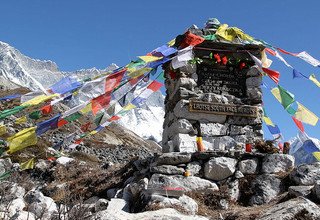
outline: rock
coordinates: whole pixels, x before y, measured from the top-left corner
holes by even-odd
[[[254,159],[249,159],[240,161],[239,164],[239,171],[240,171],[244,174],[257,174],[258,172],[258,158],[252,158]]]
[[[211,158],[205,165],[204,170],[204,174],[207,179],[216,180],[214,181],[219,181],[227,178],[234,174],[236,168],[237,160],[232,158],[224,157],[217,157],[215,158]]]
[[[275,175],[269,174],[262,174],[264,175],[260,175],[255,179],[254,179],[251,185],[251,189],[254,193],[250,200],[250,205],[259,205],[267,203],[274,199],[283,189],[283,187],[280,179],[278,179]]]
[[[189,90],[193,90],[194,88],[197,84],[194,79],[190,78],[182,77],[180,78],[179,78],[177,83],[177,87],[183,87]]]
[[[174,149],[174,151],[179,152],[193,152],[197,151],[196,137],[195,136],[191,136],[188,134],[178,134],[174,136],[172,141]]]
[[[63,157],[60,157],[55,161],[59,164],[65,165],[73,161],[74,159],[67,157],[61,156]]]
[[[184,134],[188,134],[195,135],[195,131],[192,125],[188,120],[184,119],[180,119],[178,120],[173,122],[167,129],[168,134],[169,138],[171,138],[175,135],[179,133]]]
[[[152,195],[150,200],[150,204],[151,206],[154,204],[161,207],[162,208],[176,208],[177,206],[183,209],[184,211],[185,212],[194,215],[198,212],[198,204],[191,198],[185,195],[182,196],[177,199],[178,198],[171,198],[159,195]]]
[[[200,123],[200,127],[202,136],[204,137],[208,137],[217,136],[226,135],[228,130],[228,124],[210,123]]]
[[[310,193],[311,195],[312,189],[315,187],[313,186],[290,186],[288,190],[289,195],[297,197],[301,196],[305,197],[309,195]]]
[[[303,164],[295,168],[291,173],[290,177],[296,184],[301,185],[314,185],[318,179],[319,181],[320,179],[320,162],[315,162],[317,163],[309,164]]]
[[[260,76],[256,76],[258,77],[250,77],[246,79],[246,84],[247,88],[258,88],[260,87],[262,82],[262,77]]]
[[[171,165],[161,165],[159,166],[151,167],[150,170],[152,173],[156,173],[172,175],[183,175],[185,171],[183,168],[179,168],[175,166]]]
[[[0,189],[4,190],[4,192],[8,192],[4,195],[4,199],[0,198],[1,201],[11,201],[17,198],[23,198],[25,194],[25,189],[17,184],[18,183],[14,183],[7,181],[3,181],[1,182],[0,183]]]
[[[108,205],[108,203],[109,201],[105,199],[99,199],[95,204],[95,212],[97,212],[107,209]]]
[[[219,201],[219,205],[222,210],[227,210],[229,208],[229,204],[227,200],[226,199],[222,199]]]
[[[230,199],[231,201],[236,202],[238,201],[240,197],[239,180],[232,180],[234,181],[229,181],[227,185],[228,187],[227,191]]]
[[[180,175],[168,176],[160,174],[153,174],[150,180],[149,179],[148,190],[161,189],[165,187],[178,188],[182,188],[186,191],[203,190],[207,188],[213,188],[218,190],[218,186],[214,183],[208,180],[202,179],[198,177],[191,176],[187,177],[181,176]]]
[[[262,98],[263,96],[261,88],[248,88],[247,91],[247,96],[252,102],[257,103],[262,103]]]
[[[20,212],[16,212],[10,219],[11,220],[35,220],[36,218],[34,214],[26,211],[18,211]]]
[[[0,159],[0,174],[2,174],[10,170],[11,170],[12,164],[11,160],[9,159],[11,158],[8,158],[4,159]]]
[[[187,170],[191,173],[189,174],[193,176],[199,175],[201,168],[202,168],[200,163],[196,161],[194,161],[192,162],[187,164],[186,169]]]
[[[228,136],[224,136],[222,137],[203,137],[203,142],[205,146],[208,150],[227,150],[234,149],[237,145],[238,144],[232,137]]]
[[[240,171],[236,171],[235,174],[235,178],[239,179],[244,177],[243,173]]]
[[[176,165],[190,162],[191,160],[191,154],[185,153],[180,153],[176,152],[178,153],[164,153],[158,157],[156,161],[157,163],[157,165]]]
[[[320,181],[318,181],[320,180],[316,181],[315,186],[314,184],[313,192],[317,199],[320,201]]]
[[[42,217],[45,218],[54,214],[58,212],[57,206],[52,198],[44,196],[40,191],[34,190],[30,190],[25,196],[25,200],[28,204],[28,211],[29,211],[35,214],[38,218]]]
[[[17,212],[23,211],[23,210],[25,207],[25,203],[23,199],[24,198],[19,198],[12,200],[8,205],[9,216],[15,216],[13,215]]]
[[[242,135],[247,133],[252,132],[252,128],[249,126],[244,126],[230,125],[230,134],[231,136],[238,135]]]
[[[262,172],[265,173],[270,173],[287,172],[291,171],[294,167],[294,158],[292,155],[284,154],[269,154],[264,157],[262,167]]]
[[[49,169],[50,164],[49,161],[41,159],[39,159],[35,165],[35,169],[37,169],[41,171],[41,172],[45,172],[48,168]]]
[[[97,202],[100,198],[96,196],[94,196],[88,199],[83,202],[85,204],[93,204]]]
[[[273,219],[282,220],[287,220],[306,219],[315,220],[320,219],[320,208],[314,203],[307,199],[303,197],[298,197],[282,203],[273,206],[263,211],[263,212],[262,216],[257,218],[257,220],[275,220]]]

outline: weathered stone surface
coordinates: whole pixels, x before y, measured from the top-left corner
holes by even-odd
[[[208,122],[221,123],[225,123],[227,116],[225,115],[218,115],[202,113],[196,112],[198,113],[190,112],[188,109],[189,101],[184,100],[180,100],[175,106],[173,111],[176,117],[179,118],[184,118],[190,120],[196,120],[202,122]]]
[[[261,75],[259,70],[258,70],[257,66],[252,66],[247,73],[247,76],[252,76],[250,77],[255,76],[260,76]]]
[[[17,212],[9,219],[14,220],[35,220],[36,218],[34,214],[26,211],[19,211]]]
[[[247,88],[254,88],[259,87],[261,86],[262,78],[261,76],[256,76],[258,77],[250,77],[246,79],[246,84]]]
[[[184,134],[189,134],[194,135],[196,134],[194,129],[192,125],[188,120],[184,119],[180,119],[171,124],[171,126],[167,128],[168,132],[168,137],[171,138],[175,135],[179,133]]]
[[[25,207],[26,206],[24,201],[23,198],[19,198],[12,200],[10,204],[8,206],[8,213],[9,211],[8,215],[11,216],[15,216],[13,215],[17,212],[22,212]]]
[[[178,134],[174,136],[172,141],[174,149],[174,151],[179,152],[195,152],[197,149],[196,138],[195,136],[191,136],[187,134]]]
[[[232,137],[228,136],[225,136],[221,137],[203,137],[203,142],[207,150],[227,150],[234,149],[237,145],[238,144]]]
[[[286,172],[291,171],[294,167],[294,158],[292,155],[284,154],[269,154],[264,157],[262,167],[262,172],[265,173],[271,173]]]
[[[315,162],[317,163],[309,164],[303,164],[295,168],[291,173],[290,177],[296,184],[301,185],[311,185],[315,184],[317,180],[320,180],[320,162]]]
[[[283,187],[281,181],[281,180],[274,175],[270,174],[263,174],[265,175],[260,175],[252,182],[251,189],[255,194],[251,197],[250,201],[250,205],[259,205],[267,203],[274,199],[281,191],[282,193]]]
[[[247,97],[252,101],[250,102],[256,103],[260,103],[262,102],[262,98],[263,96],[261,88],[248,88],[247,91]]]
[[[174,208],[178,206],[184,210],[184,212],[194,215],[197,214],[198,210],[198,204],[191,198],[185,195],[182,196],[178,198],[169,198],[164,196],[158,195],[152,195],[150,200],[150,204],[156,204],[162,208]]]
[[[6,201],[11,201],[18,198],[23,198],[25,194],[25,189],[17,184],[18,183],[14,183],[7,181],[1,181],[0,184],[0,189],[1,189],[8,193],[5,194],[3,198],[0,199],[3,203],[4,199]]]
[[[11,160],[9,159],[11,158],[6,158],[8,159],[0,159],[0,174],[5,173],[7,171],[11,170],[12,164]]]
[[[312,189],[315,187],[313,186],[290,186],[288,190],[288,193],[293,196],[297,197],[301,196],[305,197],[309,195],[310,193],[311,195]]]
[[[250,126],[246,126],[242,127],[244,126],[231,125],[230,128],[230,133],[228,133],[232,136],[237,135],[242,135],[247,133],[252,132],[252,128]]]
[[[187,153],[178,153],[173,152],[171,153],[164,153],[157,158],[157,165],[176,165],[184,163],[187,163],[191,161],[191,154]]]
[[[200,95],[199,100],[203,101],[204,102],[217,103],[221,103],[228,104],[229,102],[228,97],[227,99],[226,95],[221,95],[213,93],[205,93]]]
[[[243,173],[241,171],[237,170],[235,173],[235,178],[239,179],[244,177]]]
[[[179,78],[177,83],[177,87],[183,87],[189,90],[193,90],[194,88],[197,84],[194,79],[190,78],[182,77],[183,78]]]
[[[219,181],[225,179],[234,174],[236,168],[237,160],[232,158],[224,157],[219,157],[215,158],[211,158],[205,165],[204,169],[204,173],[205,177],[212,180]]]
[[[257,174],[258,172],[258,162],[259,162],[258,158],[252,158],[254,159],[249,159],[240,161],[239,164],[239,170],[244,174]]]
[[[204,137],[219,136],[223,135],[227,135],[228,128],[228,124],[210,123],[200,123],[200,127],[202,136]]]
[[[108,203],[109,201],[105,199],[99,199],[95,204],[95,212],[97,212],[107,209],[108,205]]]
[[[228,186],[228,191],[227,191],[230,197],[230,200],[236,202],[240,197],[239,180],[235,180],[233,181],[229,181]]]
[[[271,207],[266,210],[264,210],[262,216],[256,219],[259,220],[287,220],[306,219],[315,220],[320,219],[320,208],[314,203],[307,199],[302,197],[298,197]]]
[[[195,175],[199,175],[201,168],[202,168],[200,163],[196,161],[194,161],[192,162],[187,164],[186,169],[187,170],[189,170],[190,174],[190,175],[195,176]]]
[[[314,184],[313,192],[317,199],[320,200],[320,180],[316,181],[315,186]]]
[[[153,174],[149,182],[148,189],[161,189],[165,187],[172,187],[176,188],[180,187],[186,190],[186,191],[201,190],[208,188],[213,188],[218,189],[218,186],[214,183],[208,180],[202,179],[201,178],[192,176],[186,177],[180,175],[168,176],[160,174]]]
[[[171,165],[161,165],[159,166],[151,167],[150,170],[152,173],[156,173],[172,175],[183,175],[185,171],[183,168],[179,168],[175,166]]]

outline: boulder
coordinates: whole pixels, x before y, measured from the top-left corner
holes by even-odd
[[[309,164],[303,164],[295,168],[291,173],[290,177],[296,184],[301,185],[314,185],[318,179],[319,181],[320,179],[320,162],[315,162],[317,163]]]
[[[173,137],[172,144],[173,142],[174,151],[179,152],[193,152],[197,151],[196,137],[195,136],[191,136],[188,134],[177,134]]]
[[[202,168],[200,163],[196,161],[194,161],[192,162],[187,164],[186,169],[187,170],[190,172],[190,175],[195,176],[200,174],[200,172],[201,168]]]
[[[211,158],[205,165],[204,170],[204,174],[207,179],[216,180],[214,181],[219,181],[227,178],[234,174],[234,173],[236,169],[237,160],[232,158],[224,157],[218,157],[214,158]]]
[[[4,159],[0,159],[0,174],[2,174],[10,170],[11,170],[12,164],[11,160],[9,159],[11,158],[8,158]]]
[[[14,216],[15,213],[23,211],[23,210],[25,207],[26,206],[24,201],[23,198],[19,198],[12,200],[8,206],[8,211],[9,216]]]
[[[262,172],[265,173],[270,173],[287,172],[291,171],[294,167],[294,158],[292,155],[284,154],[269,154],[264,157],[262,167]]]
[[[148,186],[148,190],[161,190],[167,187],[174,188],[181,188],[185,191],[188,191],[203,190],[207,188],[214,188],[218,190],[218,186],[214,183],[208,180],[202,179],[201,178],[192,176],[186,177],[179,175],[168,176],[160,174],[153,174],[149,182]]]
[[[7,192],[2,199],[1,197],[0,199],[3,201],[11,201],[17,198],[23,198],[25,194],[25,189],[17,184],[18,183],[14,183],[7,181],[4,181],[0,182],[0,188],[6,192]]]
[[[244,174],[257,174],[258,172],[258,162],[259,162],[258,158],[252,158],[254,159],[249,159],[240,161],[239,164],[239,170]]]
[[[33,213],[25,211],[19,211],[15,213],[10,219],[11,220],[35,220],[36,218],[36,217]]]
[[[183,175],[185,171],[183,168],[181,168],[171,165],[161,165],[159,166],[151,167],[150,170],[152,173],[156,173],[172,175]]]
[[[55,161],[59,164],[66,165],[74,160],[74,159],[68,157],[63,156],[61,157],[60,157]]]
[[[202,136],[204,137],[208,137],[217,136],[226,135],[228,130],[228,124],[212,123],[200,123],[200,127]]]
[[[227,185],[228,185],[228,189],[227,191],[231,201],[236,202],[237,202],[240,197],[239,180],[235,180],[233,181],[229,181]]]
[[[101,199],[103,198],[99,199],[100,200],[96,201],[95,206],[95,212],[97,212],[107,209],[108,205],[108,203],[109,201],[105,199]]]
[[[296,197],[302,196],[305,197],[309,195],[310,193],[311,195],[312,189],[315,187],[313,186],[290,186],[288,189],[289,196],[290,195]]]
[[[316,181],[315,186],[314,184],[313,192],[317,199],[320,201],[320,180]]]
[[[257,220],[275,220],[273,219],[282,220],[291,220],[302,219],[315,220],[320,219],[320,208],[314,203],[307,199],[303,197],[298,197],[282,203],[273,206],[263,211],[263,212],[262,216],[257,218]]]
[[[176,165],[190,162],[191,160],[191,154],[187,153],[181,153],[175,152],[177,153],[164,153],[156,159],[157,165]]]
[[[195,131],[192,125],[188,120],[184,119],[180,119],[175,121],[167,128],[167,133],[169,138],[172,138],[174,135],[179,133],[184,134],[191,134],[195,135]]]
[[[260,76],[256,76],[258,77],[250,77],[246,79],[246,84],[247,88],[258,88],[260,87],[262,82],[262,77]]]
[[[254,193],[254,194],[250,199],[250,205],[259,205],[263,204],[268,203],[279,195],[283,190],[283,186],[281,181],[276,175],[268,174],[262,174],[264,175],[260,175],[255,179],[254,179],[251,185],[251,189]]]

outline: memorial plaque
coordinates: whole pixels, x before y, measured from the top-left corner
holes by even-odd
[[[210,64],[206,64],[202,63],[197,66],[198,83],[198,87],[205,93],[226,94],[233,95],[240,98],[246,96],[246,70],[239,70],[235,68],[231,67],[223,67],[218,68],[217,66]]]
[[[217,103],[213,103],[205,102],[194,100],[190,100],[189,105],[189,111],[192,112],[210,113],[213,114],[232,115],[236,116],[253,117],[257,117],[258,109],[258,108],[254,106],[242,105],[236,105]]]

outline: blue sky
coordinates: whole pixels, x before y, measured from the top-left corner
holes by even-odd
[[[271,44],[293,52],[299,52],[305,50],[320,60],[319,39],[320,33],[319,24],[320,16],[319,12],[320,2],[315,0],[303,1],[278,0],[260,1],[224,1],[201,0],[193,1],[170,1],[166,0],[158,1],[143,0],[137,1],[73,0],[12,0],[1,2],[0,25],[0,40],[8,43],[30,57],[40,59],[49,59],[57,63],[60,69],[66,71],[92,67],[103,68],[114,62],[121,66],[161,45],[187,29],[190,25],[195,24],[201,27],[209,17],[216,17],[223,23],[238,27],[256,38],[263,39]],[[310,81],[302,79],[292,79],[292,71],[279,61],[275,60],[271,68],[280,71],[281,75],[280,84],[295,95],[298,101],[320,116],[320,106],[319,101],[320,89]],[[297,134],[297,129],[289,116],[282,107],[273,97],[268,90],[264,89],[264,103],[269,116],[280,128],[286,140]],[[315,74],[320,80],[320,68],[316,68],[297,58],[285,56],[288,62],[305,75]],[[305,125],[306,131],[310,136],[320,138],[320,121],[316,127]],[[264,79],[271,88],[275,85],[268,78]],[[269,133],[265,130],[266,138],[270,137]]]

